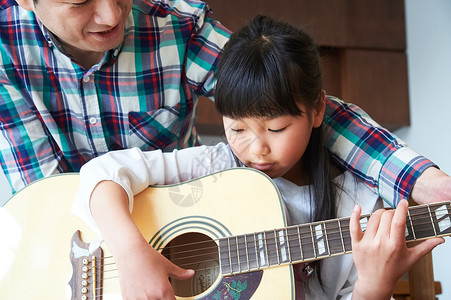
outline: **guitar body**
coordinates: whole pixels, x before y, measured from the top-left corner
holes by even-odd
[[[152,246],[167,255],[175,263],[186,268],[195,268],[196,274],[192,280],[184,282],[172,282],[178,299],[294,299],[294,283],[291,265],[280,266],[231,276],[221,276],[217,251],[217,239],[229,236],[261,231],[270,228],[286,227],[282,200],[275,185],[266,175],[251,169],[238,168],[224,171],[177,185],[156,187],[150,187],[135,197],[133,218],[144,236]],[[82,285],[77,263],[84,257],[89,260],[94,252],[94,241],[99,237],[79,219],[70,213],[73,199],[79,184],[78,174],[65,174],[51,177],[33,183],[13,196],[0,211],[0,295],[5,299],[80,299]],[[92,267],[98,271],[88,279],[87,299],[122,299],[114,261],[106,246],[102,243],[104,265]],[[188,241],[194,246],[208,244],[214,247],[200,247],[192,251],[196,254],[187,259],[180,258],[174,249]],[[89,284],[95,278],[98,282],[93,287]],[[79,230],[81,242],[75,238]],[[90,289],[96,290],[94,295]]]

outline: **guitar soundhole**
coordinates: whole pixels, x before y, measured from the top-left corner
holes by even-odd
[[[192,297],[200,294],[213,285],[220,274],[219,265],[218,245],[210,238],[204,234],[196,233],[187,233],[177,237],[164,247],[162,254],[175,264],[183,268],[195,270],[195,274],[191,279],[185,280],[178,280],[170,277],[170,281],[176,295],[182,297]]]

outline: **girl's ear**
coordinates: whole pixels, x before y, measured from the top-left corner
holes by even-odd
[[[320,126],[322,124],[324,116],[326,103],[326,97],[325,90],[322,90],[318,105],[317,106],[314,110],[313,113],[313,120],[312,118],[313,123],[313,127],[316,128]]]

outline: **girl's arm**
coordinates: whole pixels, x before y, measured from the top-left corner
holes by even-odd
[[[401,276],[410,269],[415,262],[438,245],[444,242],[444,238],[433,238],[426,240],[412,248],[407,247],[405,239],[405,228],[408,205],[407,200],[401,200],[396,210],[378,210],[370,217],[365,232],[362,232],[359,221],[361,210],[360,206],[356,206],[351,216],[350,229],[354,262],[358,272],[358,278],[354,286],[353,295],[353,299],[377,300],[386,299],[390,299],[395,285]]]
[[[90,205],[93,216],[118,266],[121,291],[124,299],[175,299],[174,293],[168,279],[170,277],[178,279],[187,279],[194,275],[194,270],[185,270],[178,267],[165,258],[153,248],[148,243],[143,237],[132,219],[129,210],[128,197],[123,188],[112,181],[102,181],[95,188],[92,194]]]
[[[184,270],[174,265],[148,244],[141,234],[131,217],[134,195],[142,191],[150,185],[177,183],[235,166],[231,156],[230,148],[222,143],[211,147],[204,146],[185,149],[168,153],[164,153],[159,150],[144,152],[136,148],[122,151],[114,151],[92,160],[83,166],[80,173],[80,186],[74,201],[72,212],[84,220],[102,235],[118,266],[121,291],[125,299],[176,299],[167,277],[173,277],[179,279],[186,279],[194,275],[192,270]]]

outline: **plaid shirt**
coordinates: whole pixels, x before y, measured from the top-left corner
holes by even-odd
[[[136,147],[146,150],[158,149],[169,150],[197,145],[198,141],[194,126],[196,115],[195,109],[199,95],[213,96],[215,82],[214,73],[219,55],[230,34],[228,30],[211,18],[211,11],[201,1],[135,0],[125,27],[125,37],[122,44],[106,53],[100,62],[89,70],[84,69],[64,53],[58,42],[35,17],[32,13],[21,8],[12,0],[0,0],[0,36],[2,44],[0,51],[0,163],[14,191],[35,180],[58,172],[77,172],[85,162],[108,151]],[[330,96],[325,122],[332,150],[343,164],[389,201],[396,204],[401,197],[407,197],[417,177],[431,162],[414,153],[389,133],[377,126],[373,127],[372,120],[357,108],[350,106]]]

